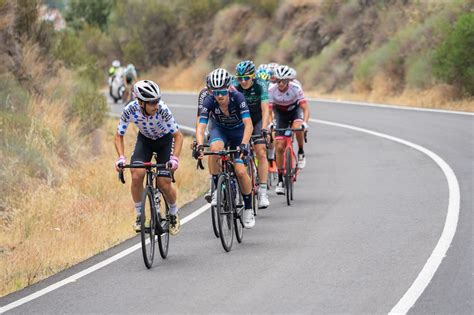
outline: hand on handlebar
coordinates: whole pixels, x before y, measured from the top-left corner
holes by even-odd
[[[126,163],[126,161],[125,156],[121,155],[115,163],[115,168],[117,172],[119,172],[124,168],[122,168]]]
[[[245,144],[241,143],[238,148],[239,149],[241,153],[241,157],[245,157],[249,155],[249,149],[247,144]]]

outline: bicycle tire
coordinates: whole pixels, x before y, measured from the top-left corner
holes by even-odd
[[[231,198],[232,194],[230,193],[231,189],[230,183],[226,175],[223,174],[219,176],[218,183],[216,188],[217,196],[217,205],[216,207],[218,215],[219,236],[223,247],[226,252],[228,252],[232,249],[234,231],[233,212],[233,204],[230,198]]]
[[[233,218],[234,222],[234,226],[236,238],[238,243],[241,243],[243,239],[243,229],[242,212],[244,207],[242,206],[238,208],[236,204],[234,206],[235,212]],[[243,203],[242,196],[238,185],[236,182],[236,196],[232,196],[235,197],[231,200],[234,200],[239,199],[243,205]],[[237,183],[237,179],[233,179],[236,181]]]
[[[212,224],[213,230],[215,237],[219,238],[219,230],[217,216],[217,211],[216,206],[211,206],[211,214]]]
[[[294,162],[292,166],[291,164],[291,181],[290,198],[293,202],[294,192],[294,184],[296,180],[297,164],[297,158],[293,151],[293,160]]]
[[[140,230],[141,238],[142,252],[145,265],[149,270],[152,267],[154,258],[155,250],[155,240],[156,218],[156,211],[153,192],[151,187],[147,186],[144,192],[142,200],[142,207],[140,219],[141,231]]]
[[[290,206],[291,204],[291,197],[290,195],[292,187],[292,182],[291,169],[292,171],[291,162],[291,151],[290,149],[286,149],[285,154],[285,177],[284,175],[285,183],[286,197],[287,201],[287,205]]]
[[[257,168],[255,163],[253,159],[251,159],[249,165],[249,173],[250,171],[252,189],[251,192],[252,207],[254,215],[255,216],[257,216],[258,208],[257,191],[258,187],[258,183],[257,179],[258,177]]]
[[[169,206],[165,199],[161,195],[161,200],[164,202],[165,208],[164,218],[162,218],[161,213],[159,214],[157,213],[158,222],[161,226],[163,231],[164,232],[160,235],[157,230],[157,234],[159,249],[160,254],[163,259],[166,259],[168,254],[169,246]]]

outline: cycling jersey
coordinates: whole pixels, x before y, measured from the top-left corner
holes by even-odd
[[[124,136],[129,123],[133,121],[140,131],[145,137],[155,140],[161,138],[169,133],[173,134],[177,132],[179,128],[170,110],[164,102],[160,99],[158,112],[153,116],[144,115],[137,100],[134,100],[124,107],[117,129],[118,134]]]
[[[248,89],[244,89],[239,83],[235,86],[237,90],[243,94],[246,102],[249,109],[251,118],[254,125],[261,121],[262,117],[261,102],[268,102],[268,90],[266,85],[260,78],[255,78],[252,86]]]
[[[278,84],[272,85],[269,89],[269,100],[270,106],[273,106],[275,110],[282,111],[290,111],[296,109],[301,102],[305,101],[304,95],[303,91],[301,87],[295,83],[290,81],[288,84],[288,88],[285,92],[281,92],[278,88]]]
[[[228,108],[229,116],[225,115],[220,109],[219,105],[215,97],[206,97],[204,100],[199,122],[207,125],[210,115],[213,115],[213,122],[218,126],[227,129],[232,129],[237,128],[243,126],[243,119],[250,118],[249,110],[244,97],[240,92],[234,91],[229,91],[229,103]]]
[[[206,88],[203,88],[199,93],[198,100],[198,104],[197,117],[200,117],[202,108],[204,103],[204,99],[208,96],[213,97],[209,92],[210,91]]]

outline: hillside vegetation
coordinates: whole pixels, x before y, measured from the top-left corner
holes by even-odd
[[[79,1],[70,1],[75,10],[69,12],[69,19],[76,29],[79,38],[85,37],[87,45],[104,67],[114,58],[134,63],[141,69],[153,72],[164,87],[179,89],[199,89],[203,78],[213,68],[222,66],[232,71],[241,59],[253,59],[256,64],[274,62],[289,64],[295,67],[306,90],[318,91],[325,94],[338,93],[355,93],[378,96],[379,98],[404,95],[408,98],[417,94],[428,97],[428,101],[438,101],[433,106],[456,100],[472,101],[474,76],[474,12],[474,2],[470,0],[420,0],[287,0],[229,1],[221,0],[169,1],[141,0],[117,1],[100,0],[95,2],[102,5],[103,16],[91,15],[80,9],[84,4]]]

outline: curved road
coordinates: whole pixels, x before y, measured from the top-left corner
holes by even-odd
[[[1,299],[0,305],[9,307],[11,313],[241,313],[339,313],[364,314],[397,312],[404,309],[394,308],[416,280],[444,232],[448,208],[452,206],[454,195],[448,186],[446,174],[435,161],[418,149],[372,134],[329,123],[327,121],[359,127],[405,140],[432,151],[445,161],[454,172],[460,189],[460,206],[453,209],[459,212],[455,233],[446,256],[432,278],[424,279],[428,285],[421,295],[408,304],[409,313],[472,314],[473,251],[472,238],[474,135],[474,115],[355,105],[324,101],[310,101],[311,114],[310,135],[306,150],[308,162],[295,187],[295,200],[291,207],[286,206],[285,198],[271,193],[271,207],[260,212],[254,229],[244,231],[244,243],[235,245],[230,253],[225,253],[218,240],[212,234],[208,210],[187,221],[178,237],[172,238],[168,260],[158,259],[153,269],[145,270],[140,251],[136,250],[99,269],[97,264],[137,244],[138,238],[132,239],[81,264],[26,289]],[[181,125],[194,125],[196,96],[188,94],[163,95]],[[182,218],[204,205],[200,199],[182,209]],[[112,106],[112,111],[119,112],[121,106]],[[76,274],[85,270],[88,275]]]

